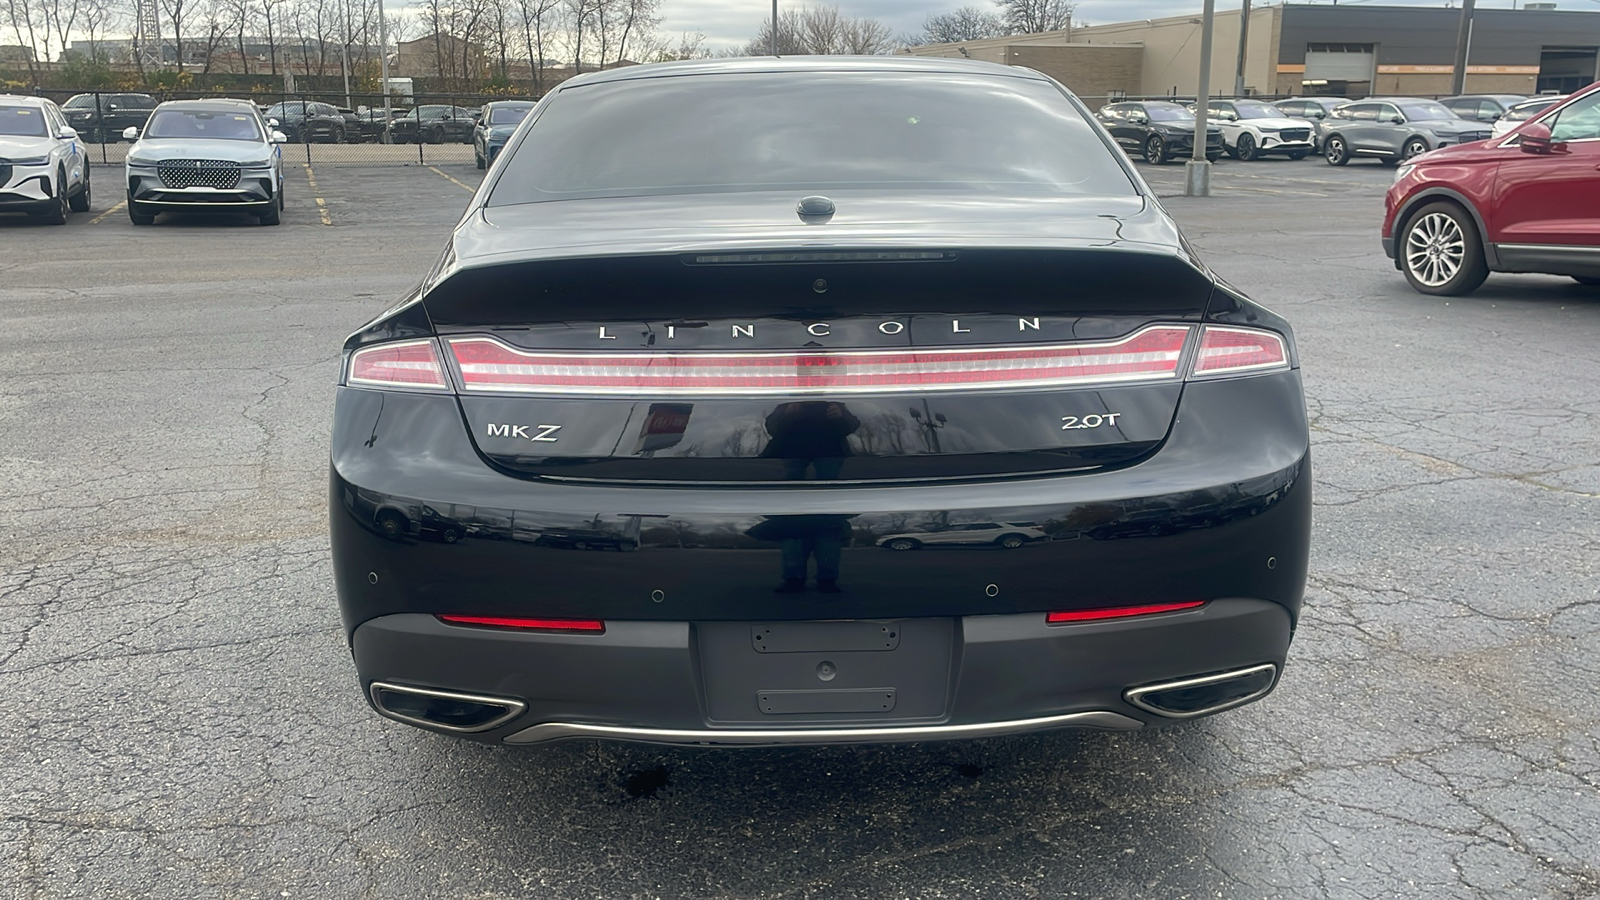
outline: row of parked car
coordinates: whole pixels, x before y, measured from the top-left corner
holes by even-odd
[[[387,127],[392,143],[473,143],[475,126],[488,107],[472,108],[448,104],[426,104],[410,108],[396,108],[387,113],[381,108],[357,111],[318,101],[298,99],[258,107],[265,119],[274,119],[289,143],[317,142],[338,143],[376,142],[382,140]],[[81,139],[89,143],[108,143],[122,140],[128,128],[142,129],[159,104],[149,93],[82,93],[69,98],[60,108]]]
[[[1306,96],[1272,102],[1248,99],[1219,99],[1208,102],[1207,158],[1214,160],[1225,154],[1246,161],[1277,154],[1298,160],[1320,152],[1330,165],[1343,166],[1355,159],[1372,159],[1391,165],[1430,150],[1500,136],[1562,100],[1564,96],[1466,95],[1436,101],[1411,98],[1371,98],[1354,101],[1343,98]],[[1125,150],[1155,164],[1192,155],[1195,126],[1194,105],[1165,101],[1112,102],[1099,111],[1100,121]]]
[[[290,104],[262,108],[244,99],[172,101],[156,105],[136,125],[128,124],[117,136],[134,142],[125,159],[126,209],[134,225],[149,225],[162,211],[224,209],[255,215],[263,225],[278,225],[285,204],[281,145],[290,140],[290,129],[303,140],[313,137],[309,117],[282,119]],[[41,97],[0,95],[0,211],[28,212],[52,224],[65,224],[70,213],[90,210],[92,169],[83,135],[72,123],[71,111]],[[475,112],[464,110],[444,121],[464,124],[480,169],[493,160],[534,104],[528,100],[493,101]],[[104,119],[92,128],[108,128]],[[411,130],[412,138],[428,133]]]

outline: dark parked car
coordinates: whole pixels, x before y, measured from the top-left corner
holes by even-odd
[[[1600,83],[1516,127],[1507,137],[1433,152],[1403,165],[1387,195],[1382,233],[1384,249],[1414,288],[1425,294],[1460,295],[1476,289],[1491,271],[1568,275],[1586,286],[1600,286],[1600,113]]]
[[[395,143],[414,143],[419,141],[431,144],[450,142],[472,143],[475,123],[475,110],[447,105],[422,105],[393,120],[391,131]]]
[[[363,141],[374,142],[382,140],[386,125],[385,110],[381,107],[377,107],[356,114],[358,131]],[[402,109],[392,109],[389,114],[388,122],[403,115],[408,111]]]
[[[70,126],[74,128],[85,142],[92,143],[116,142],[127,127],[143,128],[158,103],[151,95],[139,93],[89,93],[75,95],[67,100],[62,109]]]
[[[1444,98],[1438,101],[1461,118],[1486,123],[1494,123],[1510,108],[1529,99],[1523,95],[1497,94],[1466,95]]]
[[[331,104],[302,100],[293,100],[271,105],[264,114],[266,120],[277,120],[276,130],[282,132],[291,143],[323,142],[332,143],[343,143],[351,133],[353,126],[339,109]]]
[[[1491,125],[1461,119],[1437,101],[1408,98],[1379,98],[1341,105],[1322,123],[1323,139],[1322,152],[1329,165],[1342,166],[1356,158],[1370,158],[1391,165],[1436,148],[1488,139],[1491,135]]]
[[[1101,109],[1098,118],[1116,142],[1130,154],[1141,153],[1146,161],[1158,165],[1174,158],[1187,158],[1192,155],[1195,124],[1194,113],[1189,109],[1176,103],[1160,101],[1109,104]],[[1224,137],[1220,127],[1208,125],[1206,157],[1214,161],[1224,153]]]
[[[532,101],[497,101],[486,104],[479,112],[473,134],[474,152],[475,161],[479,169],[485,169],[495,158],[519,125],[536,104]]]
[[[434,731],[517,745],[584,737],[698,745],[809,744],[961,738],[1066,728],[1137,729],[1209,714],[1261,698],[1277,684],[1301,604],[1312,523],[1309,430],[1289,324],[1214,276],[1087,108],[1055,81],[1028,70],[962,59],[796,57],[654,64],[587,74],[560,84],[508,146],[419,290],[347,339],[331,437],[330,532],[340,612],[363,692],[382,715]],[[505,526],[470,529],[455,544],[389,540],[374,528],[368,509],[423,504]],[[998,551],[918,540],[918,552],[887,551],[862,538],[936,529],[943,523],[981,523]],[[1107,518],[1173,517],[1175,526],[1114,541],[1042,540]],[[1252,513],[1216,515],[1219,498]]]

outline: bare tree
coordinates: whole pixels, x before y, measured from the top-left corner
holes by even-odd
[[[890,52],[896,45],[890,29],[878,20],[864,17],[858,18],[845,15],[834,4],[789,9],[780,13],[777,30],[777,55],[880,54]],[[772,29],[770,19],[763,23],[761,32],[744,47],[742,55],[759,56],[772,54]]]
[[[173,30],[177,70],[180,75],[184,72],[183,34],[186,22],[193,9],[193,0],[159,0],[160,9],[165,12]]]
[[[1013,34],[1036,33],[1066,29],[1069,25],[1075,5],[1067,0],[995,0],[1007,29]]]
[[[896,48],[896,42],[888,26],[875,19],[862,17],[848,19],[844,22],[840,37],[841,53],[853,55],[877,55],[889,53]]]
[[[974,6],[966,6],[952,12],[929,16],[923,25],[922,43],[932,44],[953,43],[1004,36],[1010,33],[1001,17],[993,12]]]
[[[35,6],[27,0],[4,0],[7,23],[14,34],[19,45],[35,49],[35,53],[26,58],[30,80],[36,88],[39,84],[39,62],[37,50],[42,44],[47,54],[50,41],[49,28],[40,8]]]

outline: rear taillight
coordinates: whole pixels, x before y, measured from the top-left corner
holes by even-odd
[[[467,391],[501,391],[544,394],[636,395],[663,396],[704,395],[739,396],[814,394],[859,394],[1009,388],[1073,386],[1083,384],[1175,379],[1189,326],[1152,326],[1118,341],[1061,345],[894,351],[703,353],[584,353],[520,351],[490,338],[473,337],[449,341]]]
[[[358,350],[351,356],[347,382],[353,384],[392,387],[428,388],[442,389],[449,386],[431,339],[378,345]]]
[[[449,624],[534,631],[563,632],[603,633],[605,629],[604,622],[600,620],[555,619],[453,615],[439,615],[440,619]]]
[[[1204,605],[1204,601],[1183,601],[1169,603],[1092,609],[1049,612],[1046,616],[1046,624],[1060,624],[1095,621],[1149,615],[1197,608]]]
[[[1275,333],[1258,329],[1205,326],[1193,367],[1194,375],[1201,376],[1235,373],[1288,367],[1287,349],[1283,338]]]

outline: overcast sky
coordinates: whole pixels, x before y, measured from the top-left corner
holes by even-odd
[[[770,13],[770,0],[661,0],[662,32],[668,36],[698,32],[706,35],[708,45],[715,47],[738,46],[752,38]],[[888,25],[895,34],[919,33],[927,16],[952,10],[966,4],[985,6],[984,0],[838,0],[838,4],[846,14],[876,18]],[[1079,0],[1075,21],[1098,24],[1199,13],[1202,0]],[[1350,2],[1378,5],[1405,5],[1444,6],[1444,0],[1344,0]],[[1600,10],[1600,4],[1583,0],[1559,0],[1560,8]],[[1511,0],[1480,0],[1479,8],[1509,8]],[[1238,9],[1240,0],[1218,0],[1217,9]],[[784,8],[798,0],[779,0]]]

